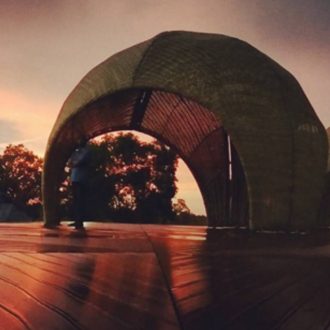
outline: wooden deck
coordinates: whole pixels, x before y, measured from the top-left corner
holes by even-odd
[[[88,223],[86,234],[76,232],[63,224],[59,230],[44,230],[41,223],[27,224],[0,224],[0,329],[98,329],[317,329],[330,329],[330,235],[326,233],[309,236],[264,235],[251,235],[230,230],[219,230],[207,233],[205,228],[193,227]]]

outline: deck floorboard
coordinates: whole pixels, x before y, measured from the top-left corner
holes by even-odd
[[[265,235],[249,235],[243,232],[224,230],[207,231],[205,227],[87,223],[85,232],[78,232],[64,224],[55,230],[44,229],[41,223],[20,223],[10,224],[0,223],[0,329],[51,329],[174,329],[215,329],[243,330],[248,329],[327,329],[330,325],[330,237],[329,233],[307,236]]]

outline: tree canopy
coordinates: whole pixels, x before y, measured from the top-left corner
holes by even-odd
[[[172,199],[177,192],[176,179],[175,175],[178,162],[177,155],[168,147],[156,141],[148,143],[140,141],[137,136],[130,133],[121,133],[117,135],[108,134],[93,140],[89,142],[92,153],[88,188],[89,186],[88,217],[92,220],[103,220],[110,219],[125,220],[133,222],[158,222],[173,221],[175,215],[172,205]],[[0,156],[0,192],[5,200],[14,204],[27,213],[35,217],[41,217],[41,180],[43,160],[21,144],[19,145],[9,145]],[[71,170],[69,162],[65,169],[62,185],[60,186],[62,217],[71,217],[72,197],[69,175]]]
[[[206,218],[193,215],[183,199],[179,199],[174,203],[174,197],[178,191],[176,173],[178,162],[178,157],[175,152],[165,145],[155,140],[149,143],[141,141],[137,136],[131,133],[120,133],[116,135],[107,134],[90,141],[91,159],[88,184],[88,196],[87,215],[90,220],[155,223],[206,224]],[[0,196],[2,200],[12,203],[33,218],[42,218],[41,209],[41,180],[43,164],[43,159],[32,152],[23,145],[8,145],[0,156]],[[70,182],[71,166],[69,160],[63,172],[63,181],[60,187],[61,201],[60,205],[62,217],[70,219],[72,215],[72,194]]]
[[[177,192],[176,179],[175,175],[178,163],[177,156],[170,148],[156,141],[150,143],[142,142],[134,135],[130,133],[122,133],[116,136],[109,134],[90,142],[92,158],[89,183],[90,195],[88,211],[90,219],[106,219],[113,218],[139,222],[160,222],[171,221],[175,218],[172,206],[172,199]],[[70,197],[70,187],[67,183],[68,179],[63,182],[62,192],[68,191]],[[70,166],[67,166],[67,173],[70,173]],[[70,198],[66,202],[70,207]]]
[[[43,160],[21,144],[17,145],[8,145],[1,156],[0,154],[0,191],[2,198],[9,202],[11,202],[27,213],[32,216],[38,216],[38,209],[41,204],[41,176],[43,164]]]

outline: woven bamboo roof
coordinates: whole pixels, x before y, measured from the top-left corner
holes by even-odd
[[[327,142],[325,130],[299,84],[291,74],[270,58],[249,44],[238,39],[222,35],[177,31],[160,33],[151,39],[115,54],[91,70],[72,91],[64,103],[49,138],[45,159],[43,182],[43,192],[45,220],[50,224],[58,222],[58,185],[64,165],[74,148],[80,140],[118,129],[133,129],[151,134],[175,148],[188,163],[201,189],[209,218],[220,219],[223,206],[221,199],[224,193],[222,186],[226,165],[223,156],[225,141],[224,132],[228,133],[237,152],[246,179],[249,207],[249,227],[257,229],[268,229],[309,228],[319,224],[318,214],[327,156]]]

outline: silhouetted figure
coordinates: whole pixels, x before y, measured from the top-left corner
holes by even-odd
[[[71,176],[71,180],[73,199],[73,217],[74,223],[70,224],[70,226],[75,226],[76,229],[84,229],[83,223],[86,219],[86,207],[88,191],[88,184],[90,168],[91,158],[91,152],[89,144],[82,144],[76,149],[72,155],[70,160],[72,167]]]

